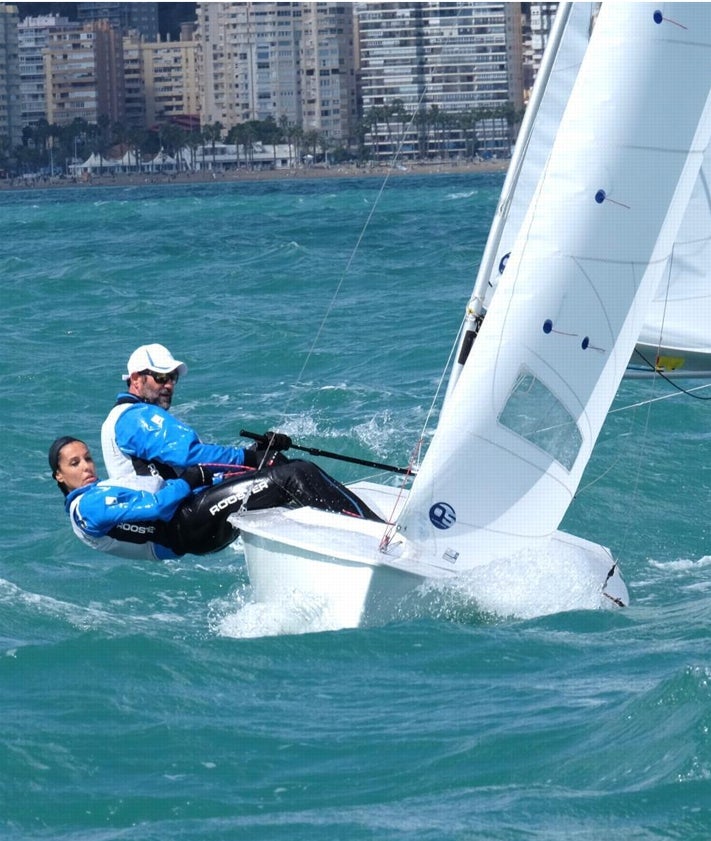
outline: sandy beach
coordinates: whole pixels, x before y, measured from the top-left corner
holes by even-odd
[[[22,178],[0,180],[0,190],[63,188],[79,186],[120,186],[150,184],[229,182],[272,180],[288,180],[321,178],[402,177],[417,175],[498,172],[506,171],[508,164],[507,159],[476,162],[443,162],[423,164],[416,163],[396,166],[367,166],[337,165],[326,167],[319,166],[283,169],[249,170],[244,169],[219,172],[206,171],[173,173],[128,173],[94,174],[85,179],[78,179],[62,177]]]

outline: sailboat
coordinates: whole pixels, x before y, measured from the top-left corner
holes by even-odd
[[[607,547],[559,530],[658,292],[669,273],[677,238],[697,183],[711,135],[711,5],[687,3],[660,6],[644,3],[607,3],[601,7],[568,91],[551,145],[483,319],[468,354],[461,354],[432,438],[409,490],[366,481],[351,485],[386,522],[366,521],[309,508],[283,508],[237,514],[254,601],[284,604],[302,593],[321,600],[330,613],[334,629],[380,623],[396,617],[398,604],[427,582],[455,582],[473,574],[494,576],[502,563],[534,551],[555,555],[559,570],[549,586],[560,588],[566,573],[589,582],[592,608],[627,605],[629,592]]]

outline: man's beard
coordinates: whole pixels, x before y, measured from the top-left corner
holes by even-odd
[[[166,410],[170,409],[172,401],[172,394],[166,393],[168,394],[159,394],[156,401],[157,405]]]

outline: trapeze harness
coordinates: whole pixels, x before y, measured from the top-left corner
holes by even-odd
[[[89,526],[83,515],[90,516],[91,521],[96,521],[110,502],[117,490],[116,486],[101,482],[91,486],[79,488],[69,493],[65,505],[73,532],[84,543],[95,550],[135,560],[164,560],[177,557],[179,553],[173,549],[172,529],[170,523],[160,519],[122,522],[112,526],[106,533],[97,532]],[[133,489],[120,489],[132,494]]]
[[[169,522],[159,520],[122,522],[113,526],[104,534],[91,534],[81,515],[80,504],[85,493],[95,494],[99,489],[106,488],[104,499],[117,489],[110,483],[74,490],[67,499],[67,510],[74,533],[86,544],[96,550],[132,559],[164,560],[188,554],[203,555],[219,551],[235,540],[240,531],[229,521],[229,517],[242,509],[253,510],[288,505],[306,505],[368,519],[380,520],[362,501],[312,463],[304,461],[286,461],[254,473],[234,477],[189,496],[180,505]],[[107,503],[87,497],[85,503],[101,506]],[[125,488],[127,493],[136,490]]]

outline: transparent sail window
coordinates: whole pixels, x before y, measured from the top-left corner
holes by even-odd
[[[574,419],[554,394],[530,372],[522,371],[519,375],[508,399],[498,419],[501,424],[547,453],[569,471],[572,469],[582,443],[582,436]]]

